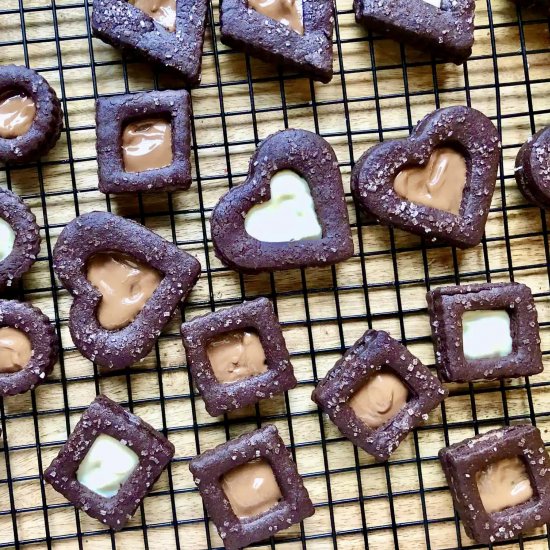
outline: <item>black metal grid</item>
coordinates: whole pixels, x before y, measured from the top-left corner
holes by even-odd
[[[194,444],[188,455],[177,454],[164,483],[158,483],[141,508],[142,521],[131,523],[125,532],[136,532],[143,548],[156,548],[156,532],[172,534],[165,548],[199,548],[182,534],[181,527],[203,528],[206,547],[217,547],[211,526],[204,516],[187,518],[180,499],[197,495],[193,487],[181,487],[174,472],[206,447],[202,438],[206,429],[218,429],[229,439],[242,429],[268,421],[283,423],[292,452],[300,467],[302,451],[310,449],[322,456],[322,467],[305,474],[306,482],[323,482],[327,496],[315,501],[317,512],[327,521],[312,533],[307,522],[289,534],[282,534],[267,545],[284,548],[287,541],[303,548],[340,547],[351,539],[356,547],[380,547],[379,532],[387,533],[384,547],[407,548],[406,536],[410,528],[419,528],[423,534],[419,547],[481,547],[464,544],[456,515],[433,518],[426,501],[431,494],[446,491],[445,485],[424,486],[425,470],[437,460],[435,454],[421,452],[422,432],[439,433],[447,445],[454,430],[465,428],[477,433],[491,426],[520,420],[543,424],[548,417],[549,398],[536,409],[533,395],[550,385],[544,378],[484,385],[452,386],[451,397],[468,399],[473,418],[452,420],[444,403],[440,421],[431,421],[412,435],[413,455],[380,465],[372,464],[356,448],[344,447],[354,457],[351,466],[331,467],[331,449],[344,443],[314,407],[296,412],[288,394],[275,412],[265,414],[259,405],[248,417],[201,418],[198,397],[192,391],[166,392],[167,376],[179,374],[189,377],[183,364],[165,367],[163,343],[178,343],[177,324],[163,334],[153,354],[152,368],[138,366],[116,375],[100,375],[96,367],[88,374],[73,374],[67,366],[77,354],[66,337],[66,294],[56,281],[49,260],[55,239],[65,222],[86,210],[87,196],[96,196],[97,185],[81,185],[78,167],[95,161],[95,155],[74,155],[79,136],[94,130],[93,124],[72,124],[70,116],[72,103],[97,99],[102,78],[95,73],[113,67],[121,67],[125,91],[136,91],[131,84],[132,59],[96,60],[97,42],[91,40],[90,24],[91,2],[62,0],[9,0],[0,4],[0,63],[13,58],[14,48],[22,50],[22,61],[49,79],[56,78],[65,113],[66,158],[50,159],[29,166],[1,168],[0,182],[20,193],[42,219],[43,251],[34,269],[45,275],[20,284],[12,296],[33,302],[47,296],[63,348],[58,372],[43,387],[57,391],[58,398],[42,406],[40,388],[18,407],[7,401],[0,403],[4,473],[0,479],[0,492],[6,495],[7,505],[0,510],[0,532],[12,532],[0,542],[0,547],[52,548],[64,542],[67,548],[84,548],[91,537],[104,536],[109,532],[74,511],[74,529],[57,535],[55,513],[73,509],[63,501],[52,502],[52,494],[40,483],[43,469],[64,440],[44,436],[44,422],[62,417],[67,431],[93,397],[74,404],[72,395],[89,383],[98,394],[111,379],[121,382],[127,396],[117,400],[134,411],[155,404],[159,413],[156,425],[170,437],[189,434]],[[196,113],[193,126],[195,177],[190,193],[198,193],[197,207],[182,207],[172,194],[159,207],[141,195],[127,214],[144,223],[161,218],[174,243],[195,253],[203,265],[204,296],[193,296],[182,312],[182,317],[232,304],[255,293],[249,278],[234,276],[237,292],[219,297],[215,280],[228,271],[211,260],[207,218],[211,208],[207,197],[209,186],[221,179],[230,186],[244,178],[245,171],[231,168],[235,148],[255,146],[262,137],[260,117],[277,116],[280,128],[292,125],[295,113],[310,109],[311,127],[333,142],[347,144],[347,158],[340,163],[346,175],[357,157],[354,141],[386,139],[409,132],[416,122],[415,101],[429,94],[438,108],[446,96],[457,93],[470,105],[473,95],[494,93],[494,113],[489,113],[502,134],[509,121],[527,119],[531,133],[540,128],[540,119],[548,120],[550,105],[535,108],[533,88],[550,83],[550,78],[530,78],[530,58],[550,54],[550,39],[541,47],[529,48],[526,36],[531,28],[548,34],[548,20],[535,11],[523,11],[503,1],[478,2],[478,10],[487,10],[487,23],[476,26],[476,37],[488,37],[488,53],[475,54],[461,70],[462,83],[454,87],[441,84],[442,64],[432,59],[411,59],[409,50],[399,46],[397,56],[382,64],[377,55],[389,42],[370,34],[347,38],[344,31],[352,17],[348,4],[339,2],[335,33],[335,80],[341,85],[338,99],[316,99],[323,89],[309,82],[309,100],[287,102],[288,88],[299,76],[273,72],[257,78],[252,60],[248,58],[239,79],[226,78],[222,61],[225,56],[242,56],[220,47],[217,7],[210,7],[205,62],[212,77],[200,89],[213,91],[219,103],[214,113]],[[346,280],[334,267],[327,270],[321,286],[310,283],[310,272],[300,271],[295,285],[279,291],[281,277],[273,275],[263,279],[260,292],[273,299],[276,309],[286,297],[303,301],[303,320],[283,322],[285,329],[303,328],[303,350],[293,352],[294,361],[311,360],[310,376],[300,377],[299,388],[309,391],[318,379],[318,368],[325,358],[341,353],[350,343],[346,327],[359,321],[374,327],[391,319],[397,323],[393,334],[411,347],[429,342],[428,334],[416,335],[407,321],[425,312],[425,307],[408,307],[407,290],[482,279],[519,279],[535,273],[541,286],[534,293],[540,306],[550,297],[549,251],[546,214],[520,201],[509,206],[506,195],[513,194],[513,174],[501,161],[499,181],[502,202],[493,201],[492,216],[501,216],[500,231],[483,239],[480,262],[463,270],[460,253],[442,246],[428,247],[420,239],[403,240],[401,233],[383,229],[385,245],[371,251],[364,241],[376,225],[358,216],[353,222],[360,278]],[[26,23],[42,12],[51,19],[53,37],[27,37]],[[72,94],[67,72],[91,70],[92,94]],[[419,520],[400,520],[397,503],[400,497],[418,497],[422,514]],[[475,399],[488,393],[501,405],[502,415],[479,419]],[[354,129],[355,104],[374,106],[375,124],[361,130]],[[545,250],[542,258],[532,262],[518,262],[517,248],[534,239]],[[411,91],[409,71],[422,68],[432,74],[432,90]],[[345,117],[345,129],[325,131],[322,110],[340,107]],[[527,109],[503,109],[507,92],[517,86],[525,86]],[[64,45],[81,41],[88,47],[89,63],[66,61]],[[280,106],[256,106],[257,87],[267,85],[280,92]],[[242,116],[250,117],[252,138],[234,140],[230,135],[231,121]],[[156,377],[159,395],[135,398],[133,390],[143,375]],[[200,143],[199,125],[214,120],[221,124],[220,142]],[[205,153],[220,151],[227,171],[200,173]],[[344,498],[334,497],[338,476],[351,473],[356,478],[357,490]],[[470,83],[472,65],[488,62],[494,72],[493,83]],[[399,467],[413,466],[417,475],[417,489],[397,490]],[[391,268],[384,281],[372,281],[366,266],[379,258],[388,258]],[[344,529],[337,516],[341,506],[358,506],[361,524]],[[404,103],[406,115],[398,124],[385,124],[386,102]],[[65,33],[65,16],[75,10],[86,20],[84,33]],[[367,503],[387,503],[390,521],[377,526],[367,509]],[[296,424],[305,419],[318,429],[320,435],[308,441],[296,441]],[[365,66],[346,69],[347,50],[358,44],[364,47]],[[18,487],[30,482],[39,488],[32,505],[18,506]],[[246,89],[251,108],[226,108],[232,89]],[[369,78],[373,92],[351,98],[350,85],[359,74]],[[391,291],[396,306],[381,311],[371,306],[376,291]],[[542,532],[519,539],[518,547],[550,547],[548,535]],[[441,524],[455,524],[456,541],[433,543],[434,534]],[[417,276],[400,276],[404,269],[400,258],[416,254],[422,267]],[[22,516],[40,514],[44,520],[39,535],[20,528]],[[1,30],[7,18],[20,18],[21,39],[8,40]],[[190,415],[186,423],[171,425],[170,406],[189,404]],[[385,479],[386,490],[369,495],[364,476],[373,472]],[[202,237],[179,239],[179,227],[188,220],[198,221]],[[169,504],[162,521],[151,521],[147,503],[161,499]],[[319,345],[316,329],[327,324],[336,329],[336,344]],[[49,217],[59,200],[75,209],[64,222],[50,221]],[[432,255],[447,252],[451,261],[444,274],[432,274]],[[380,90],[388,74],[401,74],[403,91],[385,93]],[[53,46],[57,63],[50,65],[37,64],[36,48]],[[521,212],[541,223],[519,232],[509,218]],[[314,299],[330,294],[334,307],[330,314],[315,315]],[[500,69],[511,59],[522,69],[512,80],[500,81]],[[58,167],[66,184],[62,189],[49,189],[48,171]],[[29,452],[36,455],[36,467],[20,475],[19,457]],[[519,412],[510,411],[509,395],[524,391],[526,406]],[[517,33],[516,48],[501,52],[499,35]],[[34,431],[33,441],[19,444],[10,440],[21,427]],[[364,313],[348,313],[348,296],[364,301]],[[495,5],[517,16],[506,22],[496,22]],[[108,534],[104,547],[126,547],[119,535]],[[492,246],[504,247],[504,260],[493,266]],[[21,178],[30,173],[36,182],[21,193]],[[114,198],[106,197],[105,209],[121,210]],[[522,145],[503,141],[504,155]],[[550,325],[550,318],[540,318],[543,334]],[[161,86],[160,76],[154,73],[154,87]]]

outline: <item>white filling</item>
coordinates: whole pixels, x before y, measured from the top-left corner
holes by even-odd
[[[441,0],[422,0],[434,6],[439,9],[441,8]]]
[[[11,225],[7,223],[4,219],[0,218],[0,261],[2,261],[12,252],[15,239],[15,233]]]
[[[307,181],[291,170],[282,170],[274,175],[270,183],[271,196],[270,200],[252,207],[245,217],[245,228],[247,233],[258,240],[264,242],[285,242],[307,240],[318,240],[322,238],[322,230],[315,211],[315,207]]]
[[[512,339],[510,327],[510,316],[505,310],[478,310],[465,312],[462,319],[463,329],[463,345],[464,355],[467,360],[504,357],[508,355],[512,352]]]
[[[95,440],[80,465],[76,474],[78,481],[92,491],[106,498],[111,498],[117,494],[121,486],[130,476],[137,466],[139,461],[137,454],[127,446],[111,436],[101,434]]]

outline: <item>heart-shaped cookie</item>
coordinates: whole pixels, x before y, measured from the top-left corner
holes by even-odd
[[[490,120],[479,111],[463,106],[436,110],[421,121],[408,139],[384,142],[370,149],[359,159],[352,172],[352,190],[359,205],[386,225],[395,226],[433,241],[440,240],[462,248],[476,246],[482,237],[496,181],[500,148],[498,132]],[[426,182],[415,182],[411,177],[410,169],[429,166],[431,162],[432,168]],[[458,204],[456,186],[463,186],[462,198]],[[465,164],[465,182],[460,157]]]
[[[55,247],[53,255],[55,271],[62,283],[74,297],[69,319],[69,327],[74,343],[84,356],[111,370],[124,368],[134,363],[149,353],[163,328],[169,321],[177,305],[186,298],[200,274],[200,264],[196,259],[141,225],[137,223],[106,212],[93,212],[75,219],[64,228]]]
[[[249,273],[328,265],[345,260],[353,254],[353,245],[341,176],[336,157],[330,145],[318,135],[304,130],[284,130],[269,137],[262,143],[251,160],[248,179],[241,185],[232,189],[220,199],[211,216],[211,230],[213,243],[216,254],[224,264],[238,271]],[[272,200],[271,189],[272,180],[289,171],[302,177],[307,183],[317,219],[322,231],[321,239],[311,230],[313,219],[311,210],[307,208],[307,194],[305,190],[291,189],[289,205],[295,204],[299,194],[306,201],[300,200],[298,211],[294,208],[294,222],[300,210],[307,219],[307,224],[299,239],[281,242],[283,233],[288,236],[288,220],[282,215],[276,225],[268,224],[267,232],[271,234],[270,242],[256,238],[247,231],[247,215],[260,205]],[[288,194],[289,190],[284,188],[282,194]]]
[[[530,138],[522,147],[517,155],[515,167],[515,175],[518,186],[525,198],[531,202],[542,208],[550,209],[550,127],[547,127]]]

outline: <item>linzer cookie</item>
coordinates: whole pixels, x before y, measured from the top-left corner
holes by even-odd
[[[329,82],[333,76],[333,63],[332,40],[334,21],[334,6],[331,0],[237,0],[221,0],[220,9],[221,41],[225,44],[267,61],[294,69],[324,83]]]
[[[152,63],[163,66],[175,71],[184,78],[187,85],[197,85],[201,80],[201,63],[207,7],[207,0],[95,0],[93,6],[92,27],[94,34],[110,45],[127,51],[145,59]]]
[[[550,127],[547,127],[530,138],[521,148],[516,158],[515,171],[515,175],[518,186],[520,190],[527,200],[541,208],[550,209]]]
[[[322,137],[304,130],[285,130],[269,136],[260,146],[250,161],[249,174],[246,182],[231,190],[220,199],[211,216],[211,232],[215,252],[224,264],[235,270],[247,273],[329,265],[345,260],[353,254],[353,245],[339,166],[333,149]]]
[[[203,398],[206,408],[210,415],[215,416],[256,403],[262,399],[270,398],[296,386],[296,380],[279,323],[270,301],[265,298],[261,298],[197,318],[182,325],[181,329],[187,360],[193,379]]]
[[[6,189],[0,189],[0,291],[13,285],[34,263],[40,248],[40,238],[39,229],[34,214],[16,194]]]
[[[44,473],[45,480],[75,506],[116,531],[123,528],[174,455],[174,446],[160,433],[136,415],[130,413],[105,396],[98,396],[84,413],[58,455]]]
[[[188,189],[191,183],[190,147],[190,101],[188,92],[184,90],[173,91],[168,90],[99,98],[96,105],[97,155],[99,170],[99,189],[104,193],[134,192],[183,190]]]
[[[314,508],[296,467],[275,426],[267,425],[259,429],[205,452],[191,461],[190,468],[208,513],[215,525],[227,550],[236,550],[269,537],[314,514]]]
[[[335,365],[313,391],[312,398],[347,438],[373,456],[378,461],[387,460],[411,430],[428,418],[428,413],[439,405],[447,395],[447,391],[422,363],[401,344],[382,331],[368,330],[346,353]]]
[[[147,355],[154,345],[161,331],[169,321],[175,309],[187,296],[200,274],[200,264],[196,259],[146,228],[137,223],[106,212],[93,212],[74,219],[61,232],[53,253],[54,269],[62,283],[74,297],[69,319],[69,328],[75,345],[85,357],[108,369],[121,369],[129,366]]]
[[[62,126],[62,115],[61,104],[54,91],[45,79],[33,70],[21,66],[9,65],[0,67],[0,161],[16,163],[22,163],[35,160],[44,155],[55,145],[59,138]]]
[[[468,536],[483,544],[498,543],[512,538],[525,531],[550,523],[550,459],[538,429],[530,425],[519,425],[495,430],[440,450],[439,455],[456,508],[461,518]]]
[[[396,40],[430,52],[440,58],[461,64],[471,55],[474,37],[475,0],[401,0],[354,0],[355,20],[367,28]]]
[[[467,107],[452,107],[434,111],[420,122],[408,139],[384,142],[372,148],[363,155],[353,169],[351,184],[354,195],[359,205],[386,225],[394,226],[434,241],[440,240],[464,249],[480,244],[494,191],[498,167],[500,146],[498,132],[490,120],[480,112]]]
[[[39,309],[18,301],[0,300],[0,396],[5,396],[23,393],[41,384],[52,370],[57,359],[58,343],[55,331],[49,320]]]
[[[543,371],[541,355],[539,330],[535,305],[530,289],[525,285],[517,283],[485,283],[460,286],[441,287],[427,293],[427,298],[438,373],[442,380],[456,382],[466,382],[483,379],[497,379],[533,375]]]

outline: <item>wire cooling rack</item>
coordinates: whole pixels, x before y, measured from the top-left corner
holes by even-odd
[[[426,289],[446,283],[518,280],[532,287],[539,312],[544,358],[548,367],[550,336],[548,221],[542,211],[525,203],[513,180],[513,160],[519,146],[536,130],[550,123],[550,41],[548,21],[541,10],[520,8],[507,0],[477,1],[475,51],[466,65],[458,68],[364,31],[354,23],[350,0],[338,1],[335,34],[335,77],[330,85],[318,85],[225,48],[219,41],[218,2],[210,7],[201,87],[193,91],[194,185],[185,193],[105,197],[98,192],[95,155],[94,100],[100,95],[178,86],[178,82],[90,37],[91,2],[84,0],[0,0],[0,63],[19,63],[36,69],[55,87],[63,102],[65,130],[57,147],[38,164],[0,169],[0,184],[20,194],[38,217],[44,243],[37,263],[11,295],[41,307],[55,323],[63,347],[53,375],[35,391],[0,402],[2,432],[0,456],[0,548],[78,548],[187,549],[220,548],[222,543],[205,513],[186,466],[194,455],[267,422],[276,424],[294,456],[316,508],[316,515],[260,546],[264,548],[300,549],[480,548],[463,533],[436,457],[440,447],[505,423],[532,422],[549,442],[550,376],[450,386],[451,395],[420,429],[411,434],[386,464],[378,464],[341,437],[310,400],[311,390],[346,348],[369,327],[387,330],[430,366],[434,362],[425,299]],[[66,324],[71,300],[55,279],[50,254],[61,229],[75,216],[98,208],[137,219],[198,258],[203,266],[202,278],[181,313],[185,319],[262,294],[272,299],[280,317],[300,385],[289,394],[222,418],[209,418],[198,395],[192,389],[178,332],[179,314],[162,335],[154,351],[144,362],[126,371],[103,375],[74,348]],[[287,126],[314,130],[328,139],[337,152],[345,182],[356,251],[352,259],[335,267],[242,277],[224,268],[212,254],[208,218],[219,197],[246,176],[248,160],[260,139]],[[464,252],[441,246],[428,246],[417,237],[383,228],[357,214],[349,192],[349,172],[362,152],[379,141],[407,136],[416,121],[436,107],[468,103],[492,117],[502,136],[503,152],[498,183],[482,245]],[[163,431],[176,445],[176,456],[126,529],[116,535],[74,508],[40,479],[84,409],[102,391]],[[505,548],[550,548],[547,529],[538,529]]]

